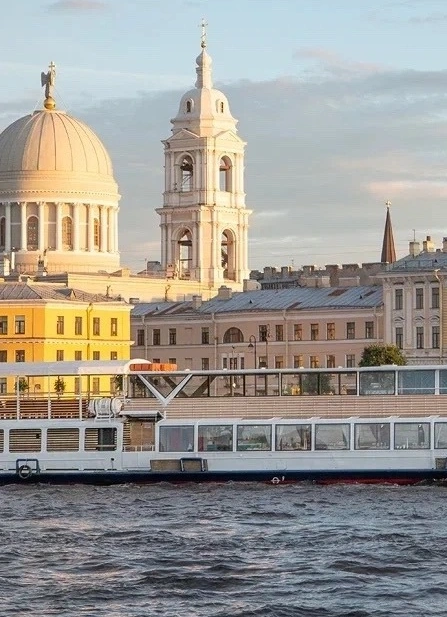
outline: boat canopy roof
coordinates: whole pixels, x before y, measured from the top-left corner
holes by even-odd
[[[132,360],[88,361],[89,360],[77,361],[47,362],[26,362],[0,363],[0,377],[23,376],[70,376],[93,375],[118,375],[136,373],[133,369],[134,365],[149,367],[145,370],[150,370],[150,361],[139,359],[130,359]]]

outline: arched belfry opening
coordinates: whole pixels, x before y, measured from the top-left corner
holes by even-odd
[[[228,156],[224,156],[220,159],[219,166],[219,187],[220,191],[232,192],[232,165],[231,161]]]
[[[186,155],[181,158],[179,165],[179,175],[177,185],[180,191],[184,192],[188,192],[193,191],[194,187],[194,163],[193,159],[190,155]]]
[[[227,280],[236,280],[236,240],[232,230],[223,230],[221,237],[221,265],[223,269],[223,277]]]
[[[185,229],[179,234],[179,238],[177,242],[177,260],[179,277],[185,279],[190,278],[191,274],[193,254],[193,250],[192,235],[190,229]]]
[[[32,251],[37,250],[38,246],[38,228],[39,222],[37,216],[30,216],[27,221],[27,226],[26,230],[27,238],[27,250]]]

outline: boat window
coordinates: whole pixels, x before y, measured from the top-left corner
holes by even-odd
[[[194,448],[194,426],[159,426],[159,452],[191,452]]]
[[[198,427],[198,451],[233,451],[233,425],[212,425],[202,426],[204,425]]]
[[[399,371],[399,386],[398,394],[409,394],[413,395],[424,394],[435,394],[435,370],[416,370],[406,371]]]
[[[438,449],[442,448],[443,449],[447,449],[447,422],[436,422],[434,426],[435,435],[435,440],[434,447]]]
[[[390,449],[390,425],[387,423],[360,423],[355,425],[355,429],[354,447],[358,450],[385,450]]]
[[[11,429],[9,433],[9,452],[41,452],[41,429]]]
[[[237,430],[237,451],[256,450],[271,450],[271,441],[272,427],[269,425],[238,425]]]
[[[447,370],[440,370],[439,373],[439,393],[442,394],[447,394]]]
[[[349,424],[317,424],[315,427],[315,450],[347,450],[350,446],[350,428]]]
[[[360,395],[393,395],[395,392],[395,373],[391,371],[382,372],[374,371],[369,372],[361,372],[359,375],[359,385]]]
[[[90,451],[94,450],[98,451],[109,451],[116,450],[116,428],[105,427],[101,428],[86,428],[85,433],[85,450]]]
[[[73,428],[49,428],[47,431],[47,451],[79,451],[79,429]]]
[[[275,449],[279,451],[311,450],[311,426],[308,424],[284,424],[282,425],[276,425],[276,430]]]
[[[429,423],[402,423],[395,423],[395,449],[425,449],[429,448],[430,440],[430,427]]]
[[[3,452],[4,450],[4,432],[2,428],[0,431],[0,452]]]

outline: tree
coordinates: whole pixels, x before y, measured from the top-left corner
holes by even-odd
[[[58,400],[64,393],[66,388],[66,384],[64,380],[60,377],[59,377],[55,380],[54,385],[54,389],[57,395]]]
[[[361,359],[359,363],[359,367],[368,367],[386,365],[406,365],[407,363],[406,359],[401,350],[396,345],[387,345],[375,344],[364,348]]]
[[[17,388],[18,386],[19,393],[23,395],[29,388],[29,386],[27,378],[23,377],[20,377],[17,383]]]
[[[318,394],[329,394],[333,393],[333,389],[331,385],[331,375],[324,373],[310,373],[302,375],[302,393],[305,394],[317,395]]]

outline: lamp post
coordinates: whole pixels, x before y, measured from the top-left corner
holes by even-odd
[[[257,340],[255,336],[254,335],[250,335],[249,339],[249,343],[248,347],[249,349],[253,349],[254,353],[254,368],[256,369],[258,368],[257,363]]]

